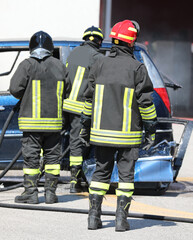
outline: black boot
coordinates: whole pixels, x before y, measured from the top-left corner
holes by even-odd
[[[58,198],[55,193],[57,187],[58,179],[59,176],[58,175],[54,175],[47,173],[45,173],[45,186],[44,184],[45,192],[45,203],[47,204],[51,204],[56,203],[58,202]]]
[[[22,203],[37,204],[39,203],[38,198],[38,191],[37,186],[38,174],[34,175],[29,175],[25,174],[24,177],[24,191],[20,196],[16,196],[15,198],[15,202],[18,203]]]
[[[117,208],[116,212],[115,227],[115,231],[125,231],[130,229],[130,226],[127,220],[128,212],[131,202],[131,197],[128,197],[124,195],[122,195],[117,197]]]
[[[70,169],[71,175],[70,189],[70,193],[78,193],[83,191],[82,187],[81,186],[81,180],[82,170],[82,166],[80,165],[73,165],[73,167],[72,165]]]
[[[93,194],[89,194],[89,208],[88,225],[88,229],[93,230],[95,230],[102,227],[102,223],[100,218],[101,214],[101,206],[103,198],[103,195]]]

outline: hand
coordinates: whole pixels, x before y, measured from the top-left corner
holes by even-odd
[[[91,116],[88,116],[83,113],[81,113],[80,122],[83,126],[85,128],[90,128],[91,124]]]
[[[154,145],[155,141],[155,136],[156,128],[157,120],[155,119],[156,120],[143,121],[143,125],[145,130],[145,134],[144,141],[142,145],[142,149],[147,151]]]
[[[145,132],[145,136],[144,141],[142,145],[142,149],[146,151],[147,151],[154,145],[155,141],[155,134],[151,134],[147,132],[146,134]]]
[[[82,128],[80,132],[79,137],[82,143],[87,147],[91,146],[90,145],[90,128]]]

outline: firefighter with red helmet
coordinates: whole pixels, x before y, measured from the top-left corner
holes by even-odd
[[[58,199],[55,193],[60,172],[60,164],[59,160],[61,153],[61,137],[60,133],[62,128],[62,108],[63,100],[67,86],[66,83],[66,69],[62,62],[52,56],[54,48],[52,38],[45,32],[39,31],[32,36],[29,43],[30,57],[21,62],[11,80],[10,87],[10,93],[15,97],[21,101],[18,120],[19,128],[23,132],[22,145],[22,153],[24,160],[23,170],[24,174],[24,191],[20,196],[16,196],[15,201],[17,203],[25,203],[38,204],[38,191],[37,184],[40,173],[40,154],[43,149],[43,153],[45,176],[45,203],[50,204],[57,202]]]
[[[134,191],[134,176],[135,162],[138,158],[138,154],[139,148],[142,143],[142,131],[144,126],[145,132],[145,139],[143,148],[148,149],[154,144],[155,138],[155,127],[157,117],[155,107],[152,100],[153,86],[146,69],[145,65],[135,59],[133,54],[134,46],[139,30],[139,25],[135,21],[125,20],[116,24],[112,29],[110,36],[113,44],[109,56],[105,57],[96,63],[90,71],[88,88],[85,92],[86,100],[81,119],[83,125],[83,129],[86,130],[88,135],[90,129],[90,143],[96,146],[96,169],[93,175],[89,188],[89,202],[88,229],[96,229],[102,227],[102,223],[100,217],[103,197],[109,189],[111,176],[114,164],[114,157],[116,152],[116,159],[118,168],[119,178],[118,188],[116,189],[117,203],[115,226],[115,231],[128,231],[130,227],[127,221],[128,212],[131,202],[131,198]],[[85,131],[80,133],[80,138],[85,138]],[[88,127],[91,120],[91,128]]]
[[[70,163],[71,179],[70,189],[70,193],[81,192],[82,190],[81,184],[82,172],[83,152],[84,148],[82,143],[79,138],[79,134],[81,129],[80,119],[80,115],[83,109],[85,99],[83,95],[88,83],[88,75],[91,68],[94,63],[99,59],[103,57],[103,54],[100,53],[99,50],[103,40],[103,34],[100,28],[92,26],[84,31],[83,38],[84,42],[79,46],[74,49],[69,56],[66,63],[69,81],[72,87],[70,92],[68,98],[64,100],[63,107],[64,115],[68,116],[70,127],[70,136],[69,141],[70,151],[70,155],[69,159]]]

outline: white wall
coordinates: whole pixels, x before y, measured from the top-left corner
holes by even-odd
[[[73,38],[81,38],[85,29],[93,25],[99,26],[99,20],[100,0],[0,0],[0,39],[21,38],[25,38],[29,39],[35,32],[42,30],[47,32],[54,38],[60,37]]]
[[[100,0],[0,0],[0,40],[18,39],[19,40],[25,39],[29,40],[32,35],[36,32],[42,30],[50,34],[53,39],[81,39],[85,30],[92,25],[99,26],[99,20]],[[13,52],[6,53],[0,52],[0,74],[10,70],[17,53]],[[21,61],[29,56],[29,52],[23,52],[20,56],[11,74],[7,76],[0,77],[0,91],[8,91],[10,79]]]

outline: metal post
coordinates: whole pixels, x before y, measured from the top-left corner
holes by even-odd
[[[106,0],[105,16],[105,40],[109,40],[110,39],[109,36],[111,28],[111,16],[112,4],[112,0]]]

